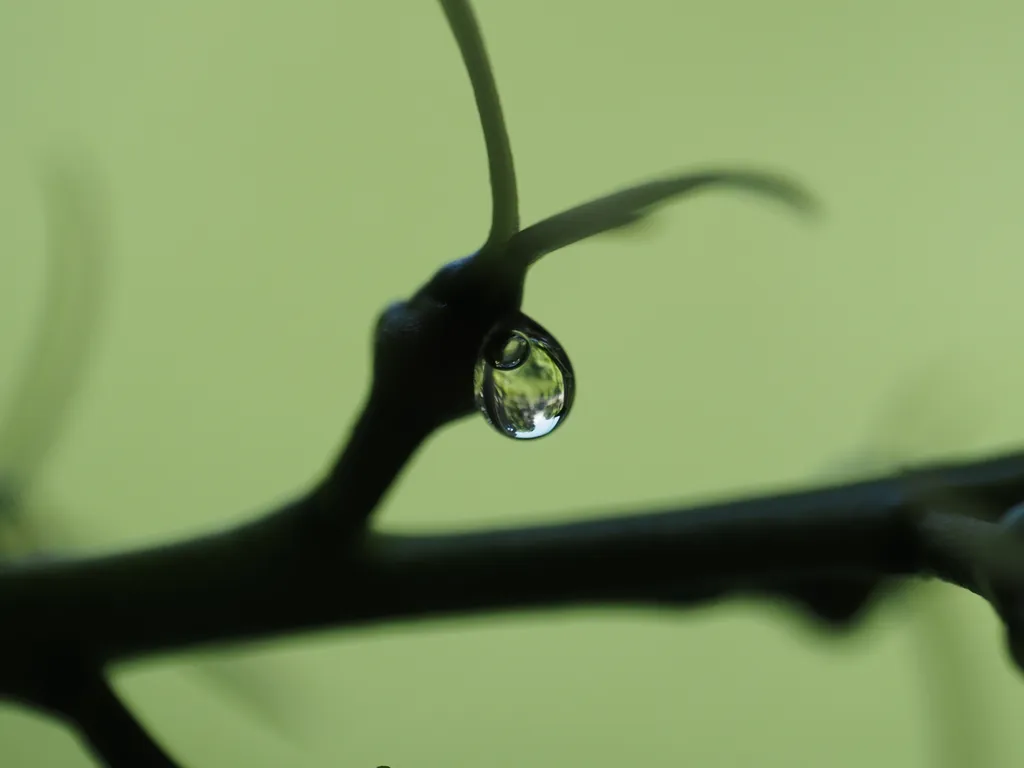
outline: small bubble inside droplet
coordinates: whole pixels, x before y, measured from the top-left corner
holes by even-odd
[[[530,354],[530,340],[520,332],[512,332],[493,360],[494,367],[504,370],[511,370],[517,368],[526,362]]]
[[[567,355],[552,335],[524,315],[520,315],[514,322],[504,324],[494,329],[485,341],[474,372],[474,391],[477,405],[489,423],[500,432],[516,439],[532,439],[549,434],[564,421],[574,398],[575,378]]]

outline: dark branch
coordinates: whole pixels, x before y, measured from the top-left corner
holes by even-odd
[[[44,659],[38,656],[21,658],[20,681],[26,688],[19,687],[17,674],[5,677],[7,696],[58,717],[72,727],[86,748],[99,762],[112,768],[174,768],[178,765],[146,731],[113,691],[99,666],[78,656],[49,656]]]
[[[100,672],[96,672],[83,685],[77,686],[78,698],[67,712],[67,716],[94,757],[112,768],[174,768],[178,765],[147,732],[121,701]]]
[[[671,511],[541,527],[439,536],[415,537],[374,534],[353,542],[323,537],[322,509],[313,495],[248,525],[222,533],[148,550],[41,564],[11,564],[0,570],[0,614],[20,631],[2,644],[56,651],[71,645],[106,663],[184,648],[357,624],[461,613],[583,604],[655,604],[685,606],[732,595],[767,594],[808,602],[798,586],[873,584],[892,578],[933,574],[976,592],[982,589],[965,564],[1008,572],[1001,553],[991,559],[988,549],[943,535],[957,518],[939,513],[921,514],[902,475],[870,482]],[[1024,455],[943,469],[938,475],[949,487],[995,503],[1024,494]],[[1021,546],[994,523],[970,521],[1005,547]],[[819,595],[824,614],[831,610],[827,590]]]

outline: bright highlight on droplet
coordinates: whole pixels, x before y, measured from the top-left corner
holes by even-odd
[[[551,433],[565,420],[574,399],[575,377],[568,356],[552,335],[525,315],[520,315],[495,327],[484,342],[474,372],[474,387],[476,403],[487,421],[502,434],[517,439],[535,439]]]

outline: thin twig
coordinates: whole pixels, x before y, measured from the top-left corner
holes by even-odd
[[[497,255],[496,248],[503,246],[519,228],[519,211],[516,178],[512,152],[500,100],[489,59],[474,12],[466,0],[441,0],[441,4],[456,41],[471,83],[485,141],[488,161],[492,203],[492,219],[484,253]]]

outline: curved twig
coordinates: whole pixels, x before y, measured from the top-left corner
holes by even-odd
[[[751,192],[773,198],[804,212],[814,211],[815,202],[809,193],[789,179],[771,174],[737,170],[715,170],[703,172],[682,174],[636,185],[580,205],[525,228],[512,238],[510,258],[525,266],[535,262],[545,255],[590,237],[634,224],[652,213],[655,207],[676,197],[710,187],[723,186]]]
[[[487,152],[492,203],[492,216],[489,233],[481,255],[497,257],[500,249],[519,228],[518,195],[513,157],[502,109],[489,59],[475,15],[469,3],[464,0],[441,0],[441,4],[457,44],[472,85]]]

